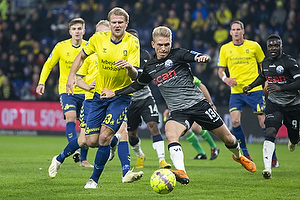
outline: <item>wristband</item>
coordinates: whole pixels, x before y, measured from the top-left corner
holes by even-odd
[[[225,74],[222,78],[223,83],[226,77],[227,78]]]

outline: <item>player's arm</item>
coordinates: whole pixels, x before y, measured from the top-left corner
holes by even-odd
[[[68,79],[66,85],[66,91],[69,95],[71,89],[71,93],[74,94],[73,89],[73,84],[75,84],[75,77],[76,73],[79,69],[86,58],[88,56],[82,51],[80,51],[73,62],[69,73]]]
[[[95,80],[90,84],[88,84],[84,81],[82,76],[76,75],[75,86],[81,87],[80,88],[88,91],[95,88]]]
[[[129,77],[134,80],[135,79],[137,78],[138,73],[137,69],[128,62],[122,59],[117,61],[116,61],[115,65],[118,67],[121,67],[126,69],[127,70],[126,72]]]
[[[38,86],[36,88],[36,93],[40,95],[42,95],[44,93],[45,87],[45,83],[54,66],[58,63],[60,57],[59,56],[58,49],[59,49],[57,45],[55,47],[44,64],[44,65],[41,72],[40,77],[38,84]]]
[[[243,93],[247,95],[248,94],[248,90],[249,91],[255,87],[256,87],[263,84],[264,83],[266,79],[265,78],[262,74],[262,72],[250,85],[244,87],[243,89]]]
[[[137,91],[141,89],[146,85],[152,80],[151,76],[145,73],[142,73],[140,77],[134,82],[130,84],[130,85],[119,90],[114,91],[104,88],[101,92],[100,97],[101,99],[108,98],[112,98],[116,96],[123,95],[127,95]]]
[[[236,83],[235,78],[233,78],[227,77],[225,70],[225,68],[223,67],[219,67],[218,71],[218,75],[221,80],[226,84],[231,87],[233,87],[237,85],[237,81]]]
[[[208,101],[214,109],[215,111],[216,109],[216,107],[213,102],[210,94],[207,88],[204,84],[200,83],[199,87],[202,92],[204,96]]]

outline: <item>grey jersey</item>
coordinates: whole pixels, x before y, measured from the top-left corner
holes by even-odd
[[[295,81],[295,78],[300,77],[300,70],[296,60],[285,54],[281,54],[283,55],[279,58],[273,61],[270,57],[266,59],[262,62],[263,72],[262,74],[270,84],[275,84],[282,85],[289,84]],[[283,106],[291,106],[295,105],[300,104],[300,95],[299,90],[294,90],[296,91],[287,91],[275,92],[271,93],[268,95],[268,99],[272,102]]]
[[[146,66],[142,74],[137,81],[141,84],[146,84],[153,80],[158,87],[161,93],[165,100],[170,111],[187,109],[205,99],[204,95],[201,91],[193,82],[193,76],[191,72],[189,62],[195,62],[197,56],[201,55],[201,54],[183,49],[172,49],[167,57],[163,59],[158,60],[156,56],[149,61]]]
[[[148,85],[146,86],[140,90],[137,91],[133,93],[132,97],[132,101],[136,101],[148,98],[150,96],[152,96],[151,90],[150,89]],[[140,54],[140,68],[138,69],[139,75],[142,73],[144,68],[146,64],[150,59],[150,55],[148,51],[141,49]]]

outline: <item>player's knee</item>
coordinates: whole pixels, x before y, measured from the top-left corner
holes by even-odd
[[[232,125],[233,127],[237,127],[240,126],[241,122],[240,124],[240,120],[236,119],[232,119]]]
[[[277,132],[276,128],[272,127],[270,127],[266,129],[266,138],[276,138]]]

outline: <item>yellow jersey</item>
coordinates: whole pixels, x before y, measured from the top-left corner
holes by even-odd
[[[59,94],[66,93],[66,84],[67,82],[70,69],[74,60],[77,55],[87,42],[83,39],[81,45],[77,47],[73,46],[71,42],[71,38],[66,40],[65,40],[58,43],[56,45],[49,56],[44,65],[41,72],[40,77],[39,84],[45,85],[45,83],[53,67],[58,63],[59,63],[59,69],[60,73],[59,78]],[[84,94],[85,92],[84,90],[78,87],[72,89],[74,89],[74,94]]]
[[[106,31],[104,32],[98,32],[93,35],[89,40],[87,44],[83,49],[84,54],[88,56],[94,53],[98,54],[98,72],[97,76],[96,81],[95,91],[99,93],[105,88],[115,91],[123,88],[131,84],[133,82],[127,74],[125,68],[115,66],[115,62],[121,59],[125,60],[135,67],[139,67],[140,59],[140,47],[138,39],[130,34],[126,32],[124,37],[119,43],[114,43],[111,39],[111,31]]]
[[[83,80],[86,82],[84,83],[90,84],[95,80],[98,73],[98,58],[96,53],[93,54],[86,58],[84,62],[76,74],[78,76],[83,77]],[[95,91],[95,89],[93,89],[89,91],[85,91],[85,99],[92,99]]]
[[[243,93],[243,87],[248,85],[256,79],[259,74],[258,69],[258,63],[262,62],[265,56],[259,44],[256,42],[248,40],[244,40],[244,43],[240,45],[234,45],[232,41],[221,46],[219,57],[218,67],[226,68],[227,66],[231,78],[235,78],[237,84],[235,87],[231,87],[231,93]],[[257,86],[250,91],[255,91],[262,90],[262,86]]]

